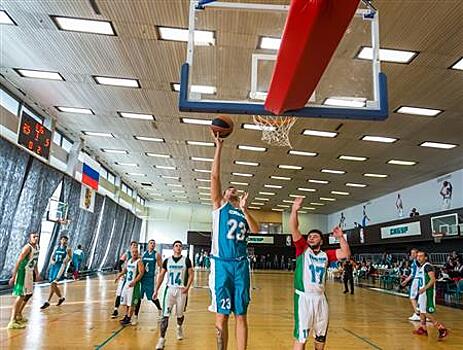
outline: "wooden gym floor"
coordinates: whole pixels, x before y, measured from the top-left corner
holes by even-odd
[[[38,310],[49,290],[42,286],[36,287],[32,301],[25,310],[25,316],[29,318],[29,326],[24,330],[6,330],[10,313],[11,295],[0,296],[0,349],[106,349],[154,349],[159,335],[154,304],[143,302],[138,325],[122,328],[116,320],[110,320],[116,286],[112,274],[63,284],[67,300],[60,308],[53,305],[45,311]],[[330,308],[330,327],[326,349],[358,350],[365,349],[417,350],[434,349],[463,349],[463,311],[439,306],[437,316],[451,331],[446,341],[438,342],[434,328],[429,327],[429,338],[412,335],[415,324],[406,319],[412,313],[408,299],[360,288],[356,289],[355,295],[344,295],[340,284],[327,281],[327,292]],[[290,349],[292,344],[292,307],[293,301],[292,274],[276,272],[258,272],[253,275],[253,299],[249,311],[249,349]],[[175,339],[175,319],[171,319],[165,349],[176,349],[215,350],[214,316],[207,311],[209,297],[206,272],[196,272],[196,287],[191,291],[185,321],[185,338],[182,342]],[[229,349],[234,349],[233,330]],[[235,323],[230,319],[230,327]]]

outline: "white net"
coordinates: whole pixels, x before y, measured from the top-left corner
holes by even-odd
[[[284,147],[288,147],[292,148],[289,137],[289,131],[296,121],[296,117],[286,116],[266,116],[254,115],[253,118],[254,123],[257,125],[262,132],[262,141],[266,142],[271,145],[279,146]]]

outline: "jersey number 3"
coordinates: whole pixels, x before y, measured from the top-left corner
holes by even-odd
[[[245,239],[246,230],[246,226],[244,222],[242,221],[238,222],[237,220],[233,219],[229,219],[227,223],[228,224],[228,228],[227,239],[234,240],[236,236],[236,240],[241,241]]]

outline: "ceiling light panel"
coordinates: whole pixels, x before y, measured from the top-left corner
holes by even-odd
[[[255,176],[253,174],[245,173],[236,172],[232,172],[232,175],[236,176],[247,177],[251,177]]]
[[[282,169],[291,170],[302,170],[303,168],[302,166],[292,165],[278,165],[278,168]]]
[[[264,147],[253,146],[247,145],[237,145],[238,149],[243,150],[253,151],[258,152],[264,152],[268,149]]]
[[[310,179],[307,181],[310,183],[324,184],[328,184],[330,182],[326,180]]]
[[[159,176],[162,178],[167,179],[180,180],[180,177],[175,176],[161,175]],[[180,186],[182,186],[181,184]]]
[[[112,24],[110,21],[89,19],[55,16],[51,16],[51,17],[58,29],[65,31],[70,31],[88,33],[105,35],[114,36],[116,35]]]
[[[450,67],[450,69],[459,70],[463,70],[463,57],[460,59],[454,64]]]
[[[56,109],[61,112],[70,113],[83,114],[90,115],[94,115],[94,112],[90,109],[86,108],[74,107],[56,106]]]
[[[16,23],[14,21],[5,10],[0,10],[0,24],[5,25],[16,25]]]
[[[247,186],[250,184],[245,182],[230,181],[230,184],[242,186]]]
[[[395,110],[396,114],[397,113],[414,115],[425,116],[434,117],[438,115],[444,111],[437,109],[435,109],[418,107],[406,106],[402,106]]]
[[[193,169],[194,172],[205,173],[211,173],[211,170],[203,169]]]
[[[188,42],[189,33],[188,29],[171,27],[162,27],[157,27],[159,34],[160,40],[175,41]],[[215,44],[214,32],[210,31],[200,30],[194,30],[194,44],[198,46],[210,46]]]
[[[413,161],[402,160],[398,160],[392,159],[387,162],[387,164],[397,165],[406,166],[412,166],[417,164],[417,162]]]
[[[190,87],[190,91],[194,93],[204,94],[208,95],[212,95],[216,94],[216,88],[215,86],[203,85],[191,85]],[[173,91],[178,92],[180,91],[180,84],[178,83],[172,83],[171,85]]]
[[[110,133],[102,132],[82,131],[83,134],[87,136],[100,137],[115,138],[114,134]]]
[[[127,150],[113,149],[101,149],[102,152],[116,154],[128,154],[129,152]]]
[[[259,47],[258,45],[259,49],[278,50],[280,46],[281,42],[281,40],[280,38],[268,37],[264,36],[260,38]]]
[[[326,105],[339,107],[360,108],[365,107],[367,98],[345,97],[330,97],[324,100],[323,104]]]
[[[156,165],[153,166],[157,169],[168,170],[176,170],[176,167],[172,166]]]
[[[331,191],[331,194],[346,196],[350,195],[350,193],[349,192],[339,191]]]
[[[64,79],[62,75],[58,72],[46,71],[35,70],[21,69],[13,69],[22,77],[38,79],[55,80],[59,80],[64,81]]]
[[[144,136],[134,136],[135,139],[140,141],[153,142],[165,142],[165,139],[163,138],[152,137]]]
[[[422,143],[418,146],[424,147],[442,149],[451,149],[456,147],[459,145],[453,144],[442,143],[436,142],[427,141]]]
[[[211,182],[211,180],[210,179],[196,178],[195,181],[202,182]]]
[[[115,162],[115,164],[119,166],[132,167],[137,167],[140,166],[136,163],[131,163],[119,162]]]
[[[172,156],[168,154],[161,154],[149,152],[145,152],[146,156],[158,158],[172,158]]]
[[[137,79],[125,78],[116,77],[98,76],[93,76],[93,78],[96,82],[96,83],[100,85],[111,86],[120,87],[137,88],[141,88],[139,81]]]
[[[389,176],[386,174],[369,173],[368,173],[364,173],[363,176],[367,177],[380,178],[385,178]]]
[[[188,118],[180,118],[181,122],[185,124],[198,125],[210,125],[212,124],[212,120],[208,119],[204,119]]]
[[[374,142],[387,143],[393,143],[397,141],[399,139],[395,138],[379,136],[367,135],[361,138],[361,140],[366,141]]]
[[[339,134],[336,132],[322,131],[318,130],[306,129],[303,131],[303,135],[310,136],[324,137],[329,138],[333,138],[337,136]]]
[[[216,145],[212,142],[196,141],[186,140],[187,145],[200,146],[210,147],[214,147]]]
[[[417,56],[418,52],[402,50],[380,48],[379,55],[380,61],[396,63],[401,63],[408,64]],[[357,56],[358,59],[373,60],[373,51],[371,47],[362,47]]]
[[[191,160],[194,161],[212,162],[213,162],[214,159],[213,158],[197,157],[190,157]]]
[[[316,192],[316,189],[312,188],[297,187],[299,188],[296,188],[300,191],[307,192]]]
[[[369,158],[363,156],[359,156],[345,155],[341,155],[337,158],[341,160],[354,161],[365,161]]]
[[[275,176],[270,176],[271,179],[280,180],[287,181],[291,181],[292,179],[291,177]]]
[[[322,174],[323,173],[327,173],[341,175],[345,174],[346,172],[342,170],[326,169],[321,169]]]
[[[249,123],[245,123],[241,125],[243,129],[259,131],[264,131],[262,130],[268,131],[272,131],[276,130],[276,127],[272,126],[262,126],[254,124]]]
[[[273,192],[266,192],[263,191],[259,192],[260,195],[264,195],[273,196],[276,194]]]
[[[266,188],[281,189],[284,187],[280,185],[267,184],[264,184],[265,189]]]
[[[346,183],[345,186],[350,187],[360,188],[364,188],[368,186],[366,184],[356,183]]]
[[[256,200],[264,201],[268,201],[271,199],[268,198],[258,197],[253,198]]]
[[[154,115],[150,114],[141,113],[123,112],[117,112],[120,117],[130,119],[146,120],[150,121],[154,121],[155,119]]]
[[[258,162],[239,161],[237,160],[233,162],[237,165],[251,166],[256,167],[260,165]]]
[[[318,153],[314,152],[301,151],[295,150],[290,150],[289,149],[288,154],[299,156],[315,157],[319,154]]]

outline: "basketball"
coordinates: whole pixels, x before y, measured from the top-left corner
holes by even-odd
[[[220,138],[225,138],[229,136],[233,131],[233,127],[234,125],[232,120],[230,117],[222,115],[217,117],[212,120],[212,124],[210,127],[214,134],[216,136],[218,132]]]

